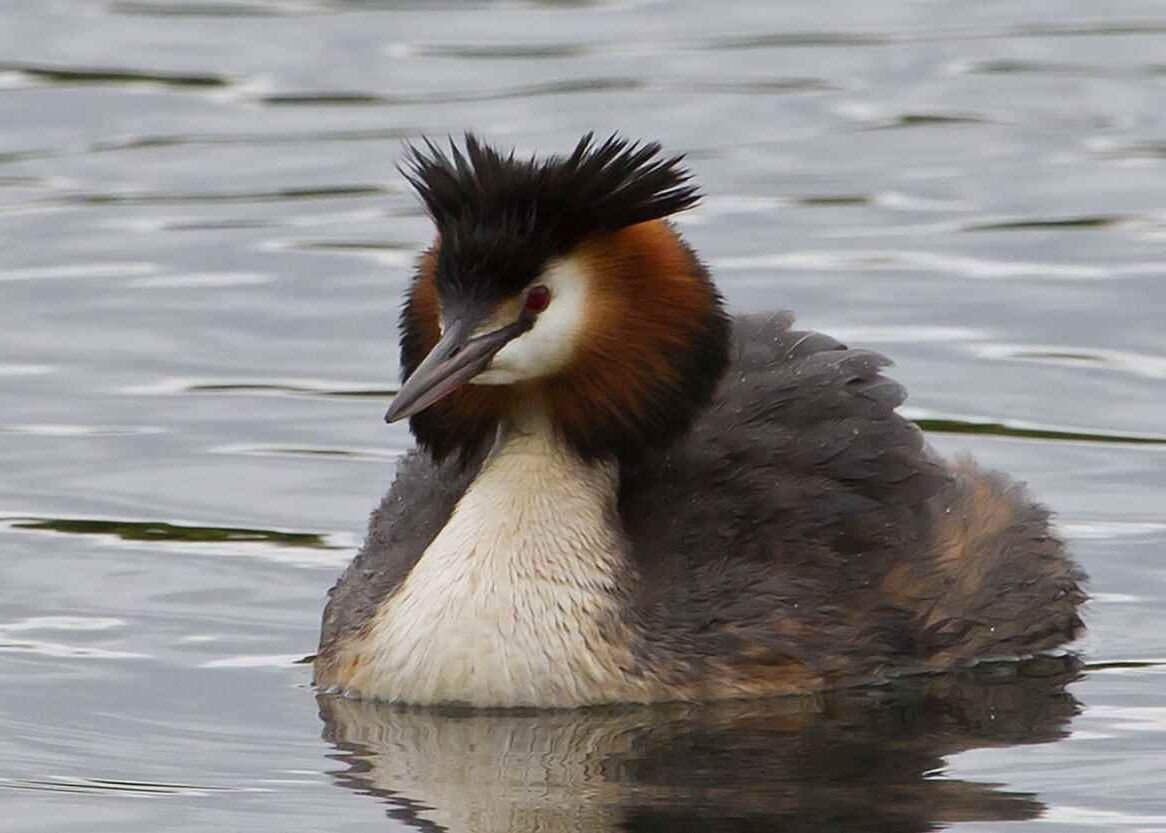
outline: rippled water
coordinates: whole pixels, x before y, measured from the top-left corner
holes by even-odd
[[[810,3],[578,2],[513,3],[325,0],[6,0],[0,3],[0,741],[0,804],[8,831],[398,830],[575,831],[927,830],[1166,830],[1166,111],[1166,10],[1150,0],[981,3],[833,0]],[[655,137],[687,155],[709,198],[682,222],[737,310],[793,307],[805,324],[890,353],[913,393],[909,409],[943,451],[968,450],[1028,481],[1053,507],[1093,581],[1083,669],[1061,661],[987,667],[956,678],[800,702],[559,714],[468,715],[403,712],[314,697],[302,657],[313,650],[323,593],[352,553],[409,437],[379,420],[395,378],[394,316],[412,257],[430,230],[392,166],[403,138],[470,128],[525,150],[565,149],[586,129]]]

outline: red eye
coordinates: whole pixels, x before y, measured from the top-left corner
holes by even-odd
[[[551,294],[549,289],[543,285],[537,285],[528,292],[525,301],[525,310],[532,313],[541,313],[549,306],[551,299]]]

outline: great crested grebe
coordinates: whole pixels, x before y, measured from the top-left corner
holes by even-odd
[[[965,459],[948,464],[927,447],[918,428],[895,412],[906,392],[880,372],[888,360],[818,333],[793,329],[789,313],[730,318],[706,269],[665,218],[699,201],[680,157],[662,158],[659,146],[611,138],[597,145],[588,134],[567,157],[521,160],[466,137],[464,150],[411,149],[405,171],[437,227],[437,239],[421,259],[403,308],[400,340],[404,382],[385,420],[408,419],[420,448],[401,460],[394,484],[371,519],[368,540],[329,595],[315,667],[316,685],[357,697],[409,704],[461,704],[484,707],[570,707],[604,703],[713,700],[791,694],[884,680],[891,675],[950,668],[982,658],[1029,655],[1059,646],[1079,634],[1082,575],[1050,528],[1048,511],[1028,499],[1022,487]]]

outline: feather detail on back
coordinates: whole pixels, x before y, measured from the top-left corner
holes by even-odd
[[[736,318],[733,359],[712,404],[674,448],[625,469],[620,513],[642,578],[637,604],[651,633],[676,635],[677,645],[723,685],[737,686],[744,697],[772,685],[759,670],[830,685],[875,680],[889,673],[940,668],[976,658],[1032,654],[1073,639],[1082,627],[1076,611],[1084,596],[1077,585],[1083,578],[1049,528],[1048,513],[1002,475],[982,473],[964,462],[951,469],[926,446],[920,429],[894,411],[906,396],[904,388],[880,372],[890,361],[875,352],[848,349],[827,335],[791,330],[791,314]]]

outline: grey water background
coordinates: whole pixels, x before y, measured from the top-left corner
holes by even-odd
[[[0,19],[0,827],[8,831],[593,830],[1166,830],[1166,9],[1150,0],[795,2],[397,2],[364,0],[2,0]],[[523,152],[565,150],[587,129],[659,139],[687,157],[708,198],[680,222],[738,311],[792,307],[803,324],[888,353],[911,392],[908,409],[944,453],[968,452],[1027,481],[1050,506],[1092,580],[1083,670],[1045,663],[985,668],[952,680],[791,703],[537,715],[433,715],[314,698],[303,656],[313,651],[323,594],[351,555],[409,437],[380,419],[396,378],[395,315],[412,260],[431,230],[393,167],[404,139],[471,129]]]

